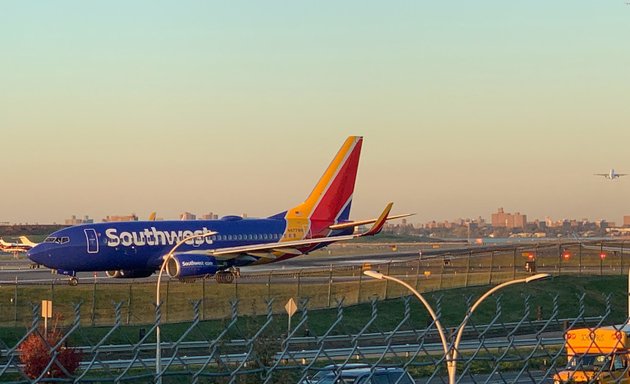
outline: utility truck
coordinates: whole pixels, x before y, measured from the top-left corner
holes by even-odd
[[[554,384],[579,383],[621,383],[630,384],[630,376],[628,348],[630,325],[595,328],[587,328],[573,329],[566,332],[565,337],[565,346],[568,362],[565,369],[555,374],[553,380]]]

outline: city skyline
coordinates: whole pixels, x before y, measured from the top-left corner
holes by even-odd
[[[387,226],[408,225],[418,228],[433,226],[453,225],[460,226],[470,222],[479,225],[487,225],[495,227],[522,228],[526,225],[532,225],[543,221],[548,227],[560,226],[564,223],[570,222],[598,223],[603,221],[609,226],[625,227],[630,226],[630,215],[624,215],[619,222],[611,221],[604,219],[591,219],[584,217],[570,217],[556,218],[548,216],[540,218],[528,218],[526,213],[516,212],[507,212],[500,206],[496,211],[474,217],[459,217],[447,219],[435,218],[422,222],[414,220],[414,216],[387,224]],[[103,222],[133,221],[194,220],[217,220],[224,216],[233,216],[233,213],[221,214],[213,212],[195,213],[186,211],[178,213],[175,217],[166,217],[158,216],[156,211],[152,211],[147,216],[137,215],[135,211],[127,214],[110,214],[99,219],[86,215],[78,216],[74,214],[66,217],[62,220],[51,222],[10,222],[0,221],[1,225],[27,225],[31,224],[38,225],[76,225]],[[247,219],[251,216],[245,212],[237,215]]]
[[[429,2],[368,4],[356,1],[318,4],[271,2],[248,4],[183,1],[176,4],[142,1],[89,3],[70,1],[36,4],[11,0],[0,5],[0,41],[4,59],[0,64],[2,145],[0,155],[4,183],[0,209],[0,222],[61,222],[70,215],[100,217],[134,212],[141,218],[156,210],[161,217],[176,218],[180,212],[216,212],[264,217],[286,210],[305,198],[347,135],[365,136],[351,216],[356,219],[376,217],[388,201],[394,201],[394,213],[416,213],[413,223],[485,215],[500,207],[532,217],[604,219],[618,223],[630,212],[630,180],[608,180],[592,175],[614,169],[621,174],[630,172],[628,99],[630,51],[628,45],[630,8],[625,3],[576,1],[510,3],[491,1],[458,4]]]

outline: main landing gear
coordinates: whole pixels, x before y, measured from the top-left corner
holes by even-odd
[[[229,284],[233,282],[235,278],[240,277],[240,269],[238,268],[231,268],[229,269],[224,271],[220,271],[215,274],[215,280],[220,284]]]
[[[78,278],[75,276],[73,276],[69,278],[68,283],[71,286],[77,286],[78,284]]]

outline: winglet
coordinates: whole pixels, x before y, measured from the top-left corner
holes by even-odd
[[[154,211],[152,212],[151,212],[148,218],[148,221],[155,221],[156,219],[156,212]]]
[[[382,229],[387,220],[389,214],[393,205],[393,202],[389,202],[382,213],[370,229],[366,232],[360,235],[363,236],[370,236],[378,234]]]

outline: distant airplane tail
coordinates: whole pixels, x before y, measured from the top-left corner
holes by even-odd
[[[347,221],[349,217],[363,139],[361,136],[350,136],[346,140],[306,200],[301,204],[287,211],[285,217],[288,223],[287,234],[292,238],[316,237],[328,235],[330,225],[342,221]]]
[[[20,236],[19,238],[22,244],[33,247],[36,245],[38,244],[31,241],[25,236]]]
[[[8,246],[11,244],[6,242],[1,238],[0,239],[0,245],[3,246]]]

